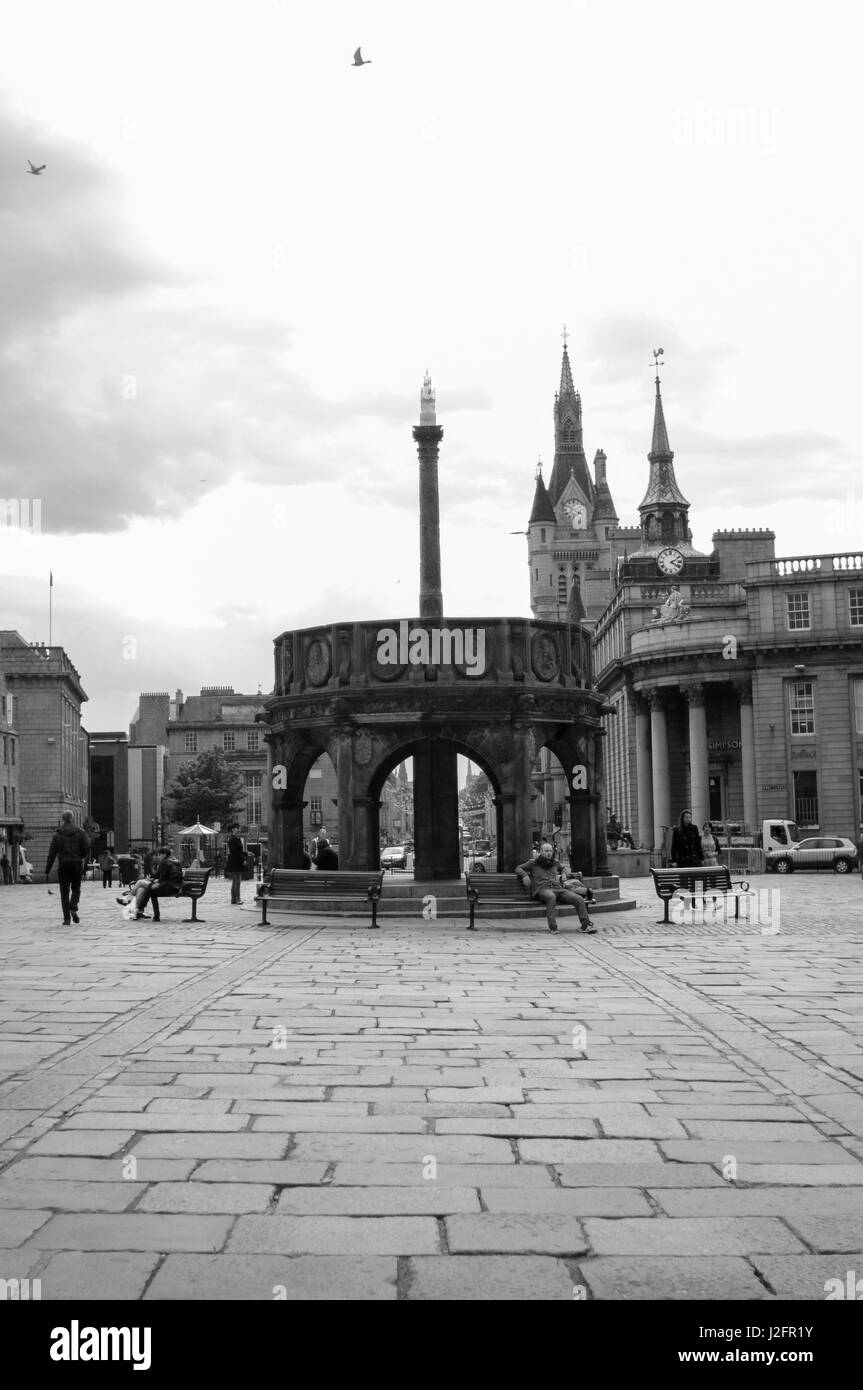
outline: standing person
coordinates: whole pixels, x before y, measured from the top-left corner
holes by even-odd
[[[113,872],[116,862],[110,850],[106,849],[101,856],[99,861],[102,874],[102,883],[103,889],[112,887]]]
[[[225,867],[225,876],[231,879],[231,905],[238,905],[242,904],[241,891],[241,883],[245,854],[242,842],[237,833],[238,826],[233,826],[228,840]]]
[[[582,895],[561,885],[564,868],[554,857],[553,845],[545,842],[540,848],[539,856],[516,867],[515,871],[522,883],[534,899],[543,903],[547,913],[548,928],[551,933],[557,933],[556,904],[561,902],[573,905],[579,919],[581,931],[586,934],[596,934],[596,929],[591,920]]]
[[[327,837],[325,832],[321,832],[317,842],[316,866],[319,871],[337,871],[339,867],[338,855],[333,849]]]
[[[11,881],[11,864],[5,849],[0,862],[0,870],[2,870],[2,877],[4,885],[8,885]]]
[[[78,908],[83,871],[90,851],[90,841],[83,829],[74,825],[72,811],[63,811],[60,828],[55,832],[50,845],[46,865],[46,882],[56,858],[58,865],[58,877],[63,915],[63,925],[70,925],[70,917],[75,923],[79,923]]]
[[[701,841],[697,828],[692,822],[691,810],[686,809],[681,814],[679,822],[673,831],[671,850],[671,867],[695,867],[701,865],[702,861]]]
[[[712,830],[711,821],[706,821],[703,826],[701,840],[702,861],[705,866],[718,866],[718,845]]]
[[[214,878],[220,878],[222,873],[222,868],[223,858],[221,850],[216,849],[214,857]]]

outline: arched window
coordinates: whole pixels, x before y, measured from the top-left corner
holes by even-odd
[[[669,542],[675,540],[675,532],[674,517],[673,513],[667,511],[662,514],[661,525],[661,538],[663,542]]]

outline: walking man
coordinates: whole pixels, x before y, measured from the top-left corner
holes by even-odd
[[[83,871],[89,855],[90,841],[83,829],[74,825],[72,811],[63,811],[61,819],[61,825],[51,840],[46,866],[46,882],[56,858],[58,865],[58,877],[63,915],[63,925],[70,926],[70,919],[79,924],[78,908]]]
[[[11,864],[5,849],[0,860],[0,870],[2,870],[2,877],[4,885],[8,885],[11,881]]]
[[[589,916],[587,908],[582,896],[573,890],[562,887],[563,866],[555,859],[553,846],[547,842],[541,846],[539,857],[527,861],[516,868],[516,872],[525,888],[529,891],[533,899],[543,903],[546,908],[549,932],[557,933],[556,906],[559,901],[573,905],[579,919],[581,931],[586,934],[596,934],[596,929]]]
[[[245,854],[242,842],[237,832],[237,827],[233,826],[227,845],[227,853],[225,865],[225,876],[231,879],[231,905],[238,905],[242,904],[241,893],[241,883]]]

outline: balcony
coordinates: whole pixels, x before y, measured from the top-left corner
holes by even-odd
[[[650,657],[686,653],[700,653],[720,655],[727,641],[730,624],[739,643],[745,642],[749,624],[742,615],[733,617],[726,615],[719,618],[700,618],[696,616],[681,623],[647,627],[632,633],[630,645],[631,656]]]

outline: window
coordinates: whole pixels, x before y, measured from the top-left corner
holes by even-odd
[[[863,826],[863,769],[858,769],[858,804],[860,826]]]
[[[787,629],[791,631],[809,630],[811,626],[809,596],[808,592],[786,593],[786,607]]]
[[[9,759],[8,750],[8,739],[5,734],[3,737],[3,760],[2,758],[4,764],[8,763]]]
[[[11,791],[11,814],[14,816],[16,813],[16,789],[14,786],[10,789]]]
[[[851,589],[848,594],[849,608],[849,619],[851,627],[863,627],[863,589]]]
[[[809,681],[799,681],[791,684],[790,693],[790,722],[792,735],[811,735],[815,734],[813,682]]]
[[[310,824],[314,826],[320,826],[322,823],[322,797],[311,796],[310,801]]]
[[[858,735],[863,735],[863,679],[858,678],[854,680],[853,684],[855,723],[855,730]]]
[[[794,771],[794,795],[795,819],[799,826],[813,828],[818,826],[818,811],[817,774],[813,769],[812,770]]]
[[[542,526],[541,531],[541,542],[545,544],[546,538],[546,528]]]
[[[187,753],[197,753],[197,731],[186,731],[184,735],[184,751]]]
[[[3,807],[4,815],[8,814],[9,810],[8,803],[8,789],[4,784],[3,791]]]
[[[13,737],[10,737],[9,744],[10,742],[10,762],[12,766],[16,766],[16,744],[17,740]]]
[[[249,824],[259,825],[262,819],[262,774],[258,773],[246,774],[246,818]]]
[[[227,730],[223,732],[223,747],[224,751],[235,751],[235,730]]]
[[[674,516],[672,512],[663,512],[661,519],[661,540],[664,542],[670,542],[675,540]]]
[[[565,573],[560,573],[558,580],[558,600],[560,604],[565,604],[567,600],[567,583]]]
[[[248,751],[259,751],[259,731],[255,730],[247,732],[247,747]]]

